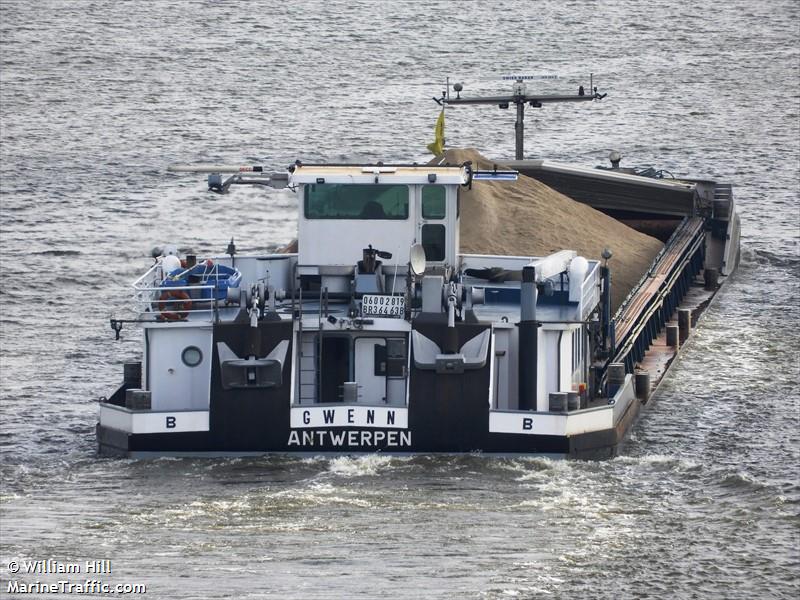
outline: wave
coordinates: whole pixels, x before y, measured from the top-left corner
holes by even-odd
[[[736,471],[738,472],[725,474],[719,484],[723,487],[743,490],[758,491],[763,490],[768,487],[766,484],[759,481],[756,478],[749,474],[741,471]]]
[[[47,250],[31,252],[30,254],[36,255],[51,256],[78,256],[82,254],[80,251],[74,250],[59,250]]]
[[[792,254],[781,254],[763,249],[747,248],[743,246],[742,251],[743,258],[750,259],[757,264],[773,266],[789,271],[789,273],[800,278],[800,252],[796,251]]]
[[[676,471],[680,472],[693,471],[699,471],[703,468],[701,464],[693,460],[676,456],[661,454],[649,454],[640,456],[617,456],[610,462],[625,465],[646,466],[661,471]]]
[[[398,459],[386,455],[374,454],[356,457],[343,456],[331,459],[328,469],[331,473],[342,476],[348,477],[371,476],[377,475],[380,472],[391,468]]]

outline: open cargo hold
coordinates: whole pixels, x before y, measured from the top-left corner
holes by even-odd
[[[531,256],[545,256],[566,247],[589,259],[601,260],[602,251],[607,248],[614,253],[610,263],[612,275],[612,311],[616,311],[622,302],[651,266],[653,260],[663,247],[663,243],[653,237],[639,232],[600,211],[572,199],[541,182],[521,174],[516,182],[482,182],[468,190],[461,189],[461,217],[460,240],[462,253]],[[458,164],[471,160],[475,169],[507,168],[504,164],[487,159],[474,149],[451,149],[435,161]]]

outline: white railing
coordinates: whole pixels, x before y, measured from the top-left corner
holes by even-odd
[[[201,284],[178,286],[162,286],[164,274],[160,263],[156,263],[144,274],[132,283],[134,308],[140,317],[150,314],[155,315],[155,319],[167,322],[172,321],[184,321],[195,315],[203,320],[213,320],[214,313],[220,306],[220,301],[215,297],[219,286],[211,284]],[[223,307],[228,301],[227,299],[222,301]]]

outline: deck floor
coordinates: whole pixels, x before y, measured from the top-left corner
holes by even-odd
[[[667,345],[666,340],[666,325],[651,344],[650,348],[646,351],[644,359],[636,365],[636,371],[650,371],[651,395],[655,391],[680,350]],[[667,324],[672,325],[677,325],[677,310],[686,309],[692,310],[690,337],[700,315],[713,297],[716,292],[704,290],[702,271],[692,282],[690,287],[678,308],[671,316]]]

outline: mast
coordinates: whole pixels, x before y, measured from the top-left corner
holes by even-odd
[[[590,79],[590,94],[586,93],[583,86],[579,86],[577,94],[573,95],[554,95],[550,94],[540,95],[527,93],[524,81],[532,79],[540,79],[540,76],[530,76],[519,75],[502,77],[506,80],[515,80],[512,95],[462,98],[459,93],[463,90],[462,84],[456,83],[453,87],[457,94],[456,98],[450,97],[449,92],[438,99],[434,99],[440,104],[461,105],[484,104],[495,104],[502,109],[508,109],[512,103],[516,106],[515,139],[515,160],[524,160],[524,113],[526,104],[534,108],[541,108],[545,103],[590,101],[603,99],[608,94],[599,94],[596,87],[592,87],[594,79]]]

